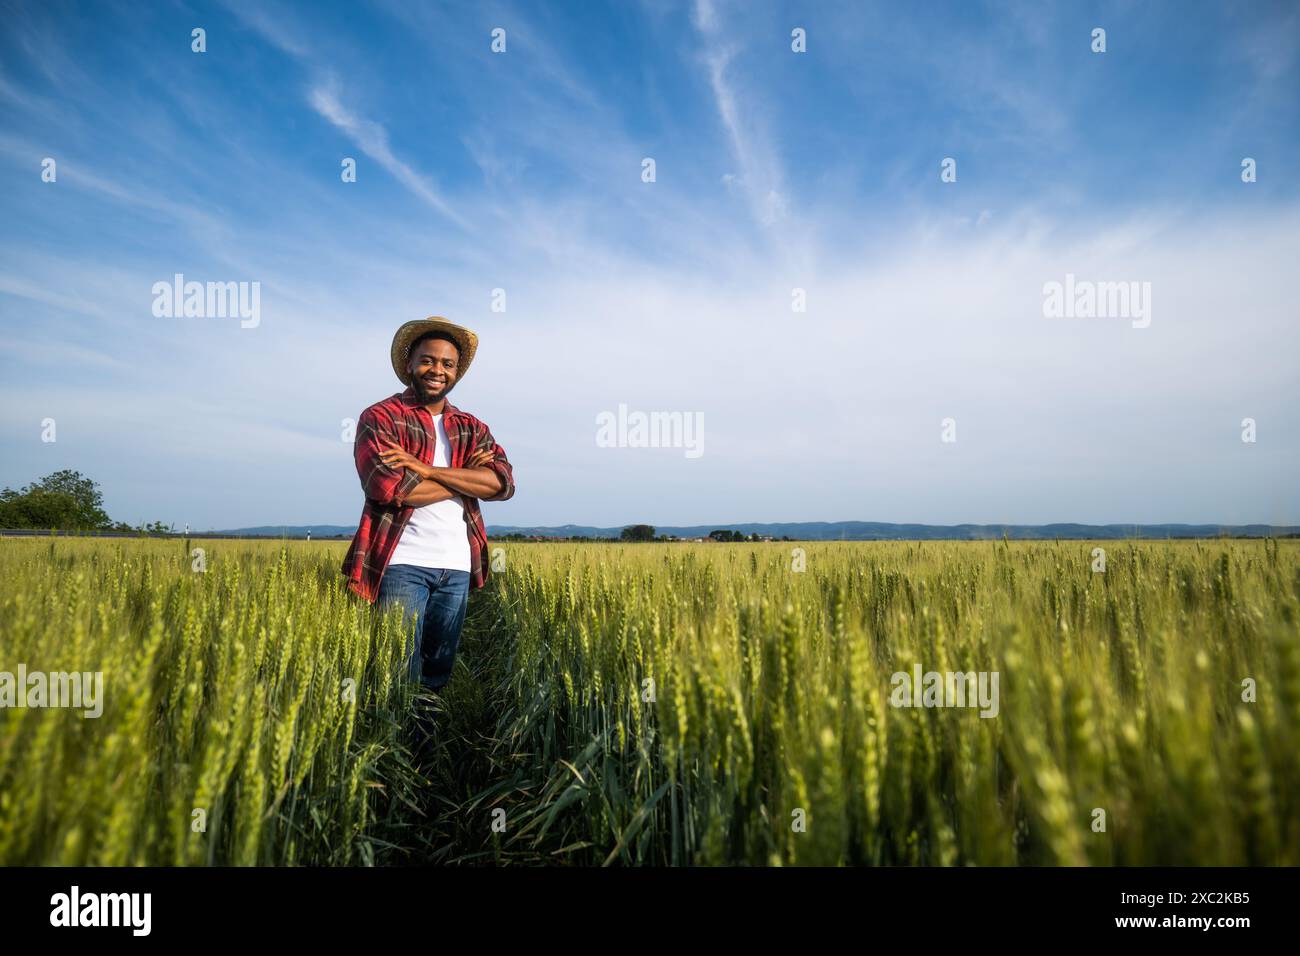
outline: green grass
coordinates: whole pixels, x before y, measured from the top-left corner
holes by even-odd
[[[207,573],[195,573],[180,542],[0,541],[0,670],[103,670],[108,703],[97,721],[59,710],[0,710],[0,863],[313,863],[1065,865],[1300,863],[1300,541],[506,545],[491,587],[473,595],[457,672],[442,698],[415,701],[396,679],[405,635],[341,590],[338,543],[191,542],[207,549]],[[890,675],[912,670],[998,672],[1000,713],[983,719],[972,709],[891,707]],[[425,740],[411,719],[416,707],[431,710],[434,733]],[[193,809],[207,809],[207,832],[192,830]],[[1106,572],[1093,571],[1093,547],[1106,548]],[[1245,679],[1255,681],[1255,701],[1242,700]]]
[[[21,540],[0,542],[0,575],[8,583],[0,607],[0,670],[103,672],[105,702],[102,716],[88,720],[78,711],[50,708],[0,709],[0,863],[89,865],[362,863],[373,861],[388,804],[370,793],[373,782],[386,780],[390,791],[415,778],[404,762],[400,736],[408,708],[394,678],[404,641],[396,621],[378,622],[337,588],[333,555],[312,547],[193,542],[206,550],[206,573],[193,572],[194,559],[180,541]]]

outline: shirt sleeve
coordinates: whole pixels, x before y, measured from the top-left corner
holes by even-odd
[[[420,475],[403,468],[394,468],[385,464],[379,456],[384,447],[383,440],[401,444],[392,416],[370,407],[361,416],[358,423],[354,446],[354,457],[362,488],[366,498],[380,505],[401,507],[410,493],[420,482]]]
[[[491,449],[494,455],[494,460],[486,466],[494,471],[501,478],[502,486],[500,491],[493,495],[479,500],[492,501],[502,501],[507,500],[515,494],[515,486],[512,467],[508,459],[505,449],[497,443],[489,429],[484,424],[474,446],[475,451],[486,448]]]

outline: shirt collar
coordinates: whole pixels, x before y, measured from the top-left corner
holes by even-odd
[[[412,408],[424,408],[423,404],[419,399],[412,386],[408,386],[400,395],[399,398],[403,405]],[[453,417],[459,414],[459,410],[448,401],[444,400],[443,416],[448,417]]]

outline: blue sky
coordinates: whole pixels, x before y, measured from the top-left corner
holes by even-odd
[[[824,520],[1300,523],[1300,313],[1293,280],[1300,255],[1300,15],[1296,4],[659,3],[355,4],[4,3],[0,45],[0,484],[16,487],[59,468],[77,468],[100,482],[112,517],[211,527],[354,522],[361,502],[342,422],[400,387],[386,361],[391,335],[403,321],[439,313],[479,331],[480,354],[452,401],[486,420],[516,466],[517,497],[487,507],[490,524],[593,524]],[[154,317],[152,285],[178,274],[199,282],[260,282],[260,320]],[[1066,278],[1151,283],[1151,319],[1044,317],[1043,286]],[[596,417],[619,408],[702,414],[705,452],[597,445]],[[1242,158],[1256,160],[1257,182],[1241,182]],[[343,158],[357,160],[357,182],[340,180]],[[957,160],[957,181],[940,182],[944,158]],[[1106,29],[1106,53],[1091,52],[1093,28]],[[807,53],[791,51],[792,29],[805,29]],[[206,30],[206,53],[191,51],[193,28]],[[505,29],[506,52],[491,52],[493,29]],[[1240,440],[1246,417],[1256,420],[1257,441]],[[55,182],[41,180],[44,158],[57,161]],[[655,182],[641,181],[644,158],[655,159]]]

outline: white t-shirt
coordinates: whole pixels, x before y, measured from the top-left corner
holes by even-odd
[[[462,499],[457,495],[449,499],[421,506],[415,508],[389,561],[389,565],[401,564],[429,568],[443,568],[470,572],[470,550]],[[446,467],[450,465],[449,440],[443,424],[443,414],[433,415],[436,436],[432,465]]]

